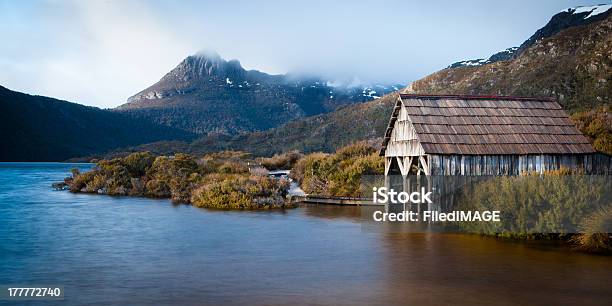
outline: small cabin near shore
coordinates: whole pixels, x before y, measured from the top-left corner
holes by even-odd
[[[396,103],[385,134],[380,154],[385,157],[385,175],[482,175],[516,175],[529,172],[543,173],[547,171],[565,169],[578,174],[612,174],[611,156],[595,152],[587,139],[575,126],[566,113],[555,100],[546,98],[495,96],[449,95],[427,95],[401,94]]]

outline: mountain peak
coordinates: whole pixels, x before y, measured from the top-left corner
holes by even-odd
[[[360,84],[350,84],[342,86],[319,77],[299,74],[270,75],[256,70],[245,70],[238,60],[225,60],[215,52],[205,51],[189,56],[159,81],[128,99],[128,103],[119,106],[117,110],[126,111],[147,118],[155,122],[200,134],[221,132],[230,134],[271,128],[296,118],[332,111],[341,106],[376,99],[387,93],[398,90],[404,85]]]
[[[216,51],[212,50],[201,50],[199,51],[193,55],[191,56],[198,57],[214,59],[222,59],[221,57]]]
[[[185,81],[186,81],[196,78],[205,78],[212,77],[225,78],[229,76],[236,77],[241,77],[246,73],[245,69],[241,66],[240,62],[236,60],[227,61],[215,53],[203,53],[202,52],[189,56],[182,61],[178,66],[165,76]]]

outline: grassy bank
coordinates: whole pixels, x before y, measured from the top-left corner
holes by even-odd
[[[561,171],[554,171],[542,175],[507,176],[491,178],[463,188],[455,209],[476,211],[497,210],[502,212],[501,222],[466,222],[458,223],[461,229],[468,232],[509,239],[532,240],[556,240],[561,241],[579,250],[595,253],[612,253],[612,239],[610,235],[612,227],[612,203],[610,203],[610,181],[607,177],[594,176],[567,175]]]
[[[64,180],[71,192],[158,198],[171,198],[174,202],[187,203],[200,207],[226,209],[264,209],[293,207],[285,200],[290,183],[285,180],[278,180],[267,177],[264,169],[254,166],[248,154],[241,152],[225,152],[210,154],[200,157],[196,157],[184,154],[177,154],[173,156],[155,156],[147,152],[131,153],[126,157],[98,161],[93,170],[82,173],[75,169],[71,177]]]

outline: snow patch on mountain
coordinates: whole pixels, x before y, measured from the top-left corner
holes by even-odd
[[[586,18],[584,19],[590,18],[595,16],[606,12],[610,9],[612,8],[612,4],[599,4],[601,5],[587,6],[580,6],[573,8],[568,8],[567,11],[573,14],[574,14],[589,13],[583,17]]]
[[[478,59],[467,60],[456,62],[445,68],[451,68],[465,67],[474,66],[479,66],[499,61],[506,60],[510,59],[519,48],[517,47],[512,47],[498,52],[486,59],[482,58]]]

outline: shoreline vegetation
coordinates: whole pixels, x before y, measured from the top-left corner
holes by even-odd
[[[298,207],[287,198],[290,184],[289,180],[268,177],[268,170],[291,169],[290,177],[308,194],[335,197],[364,197],[361,181],[363,175],[382,175],[384,171],[384,159],[378,155],[378,150],[367,142],[358,142],[338,149],[335,153],[313,153],[304,155],[297,151],[292,151],[266,158],[254,159],[246,152],[227,151],[196,157],[180,153],[173,156],[156,156],[148,152],[133,153],[124,157],[98,161],[93,170],[82,173],[75,169],[63,184],[72,192],[162,198],[169,198],[175,202],[190,204],[197,207],[220,209],[277,209]],[[600,180],[598,185],[583,183],[562,183],[569,173],[561,170],[544,173],[543,177],[531,174],[515,177],[503,177],[493,180],[484,180],[461,193],[457,208],[510,210],[511,224],[504,224],[503,228],[513,229],[511,233],[504,232],[489,224],[480,225],[466,224],[463,229],[467,232],[502,239],[529,241],[557,241],[583,252],[612,254],[612,237],[607,231],[612,223],[612,210],[609,203],[604,203],[591,191],[598,188],[605,191],[610,186],[606,180]],[[536,232],[555,233],[555,225],[569,223],[576,225],[580,233],[538,234]],[[520,224],[521,220],[535,220],[535,224]]]
[[[291,177],[298,182],[303,190],[308,194],[314,194],[322,196],[339,197],[361,197],[370,196],[370,193],[364,194],[361,188],[361,182],[362,176],[371,175],[384,175],[384,158],[378,155],[378,149],[365,142],[357,142],[357,143],[340,148],[334,153],[329,154],[323,153],[312,153],[305,156],[296,162],[291,172]]]
[[[285,179],[275,179],[267,176],[267,170],[250,159],[248,153],[227,151],[208,155],[198,158],[184,154],[177,154],[173,156],[155,156],[148,152],[133,153],[125,157],[98,161],[91,171],[81,172],[77,169],[72,169],[72,176],[64,179],[64,184],[72,193],[91,193],[108,195],[159,198],[170,198],[173,202],[189,204],[197,207],[223,209],[268,209],[291,208],[296,207],[285,198],[289,189],[289,181]]]
[[[559,241],[576,250],[589,253],[612,254],[612,204],[610,200],[611,181],[605,176],[570,175],[570,171],[562,170],[547,171],[542,175],[531,173],[519,176],[503,176],[484,180],[475,184],[464,187],[460,193],[456,205],[457,210],[495,210],[504,212],[503,222],[491,223],[462,222],[458,225],[463,231],[502,239],[521,240]]]

